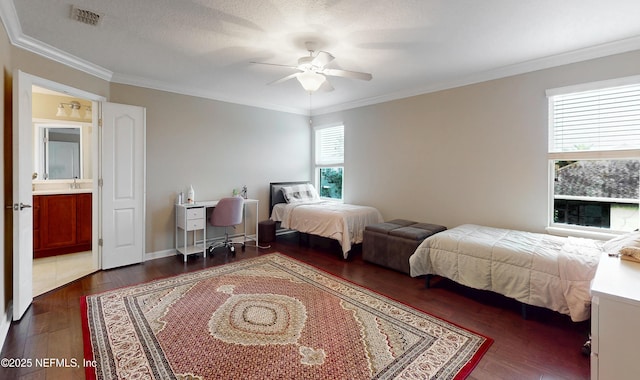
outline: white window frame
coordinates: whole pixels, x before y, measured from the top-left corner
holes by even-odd
[[[608,239],[623,232],[609,229],[560,223],[554,223],[554,182],[555,172],[554,161],[559,160],[604,160],[627,159],[640,159],[640,149],[612,150],[579,151],[563,152],[554,152],[554,119],[552,98],[558,95],[603,89],[640,83],[640,75],[622,78],[582,84],[547,90],[548,104],[548,156],[548,214],[547,231],[558,235],[569,235],[593,238]]]
[[[313,160],[314,182],[319,194],[323,193],[320,188],[320,169],[325,168],[342,168],[342,191],[339,198],[320,197],[324,199],[336,201],[338,202],[342,202],[344,198],[345,172],[344,163],[344,146],[345,144],[344,123],[336,123],[332,124],[324,125],[313,128]],[[343,145],[342,148],[342,160],[332,161],[328,162],[320,161],[318,156],[320,149],[319,147],[320,143],[318,136],[319,131],[338,127],[342,128]]]

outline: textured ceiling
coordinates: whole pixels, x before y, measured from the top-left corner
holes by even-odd
[[[13,42],[17,45],[112,81],[297,113],[320,113],[393,99],[640,48],[640,1],[634,0],[382,0],[272,0],[268,1],[246,0],[14,0],[1,2],[0,13]],[[314,93],[310,98],[295,79],[274,86],[268,83],[295,72],[288,68],[252,64],[253,61],[295,65],[298,58],[306,55],[305,40],[314,42],[317,49],[327,51],[336,57],[330,67],[372,73],[371,82],[330,76],[334,91]],[[72,5],[98,13],[102,17],[98,26],[89,26],[70,19]]]

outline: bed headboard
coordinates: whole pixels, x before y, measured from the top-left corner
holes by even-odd
[[[289,186],[293,185],[306,184],[310,183],[310,181],[294,181],[290,182],[271,182],[270,185],[269,211],[269,216],[271,216],[272,211],[275,204],[282,203],[286,203],[283,195],[281,189],[284,186]]]

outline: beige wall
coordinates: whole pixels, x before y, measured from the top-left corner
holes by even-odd
[[[343,121],[345,126],[345,201],[376,206],[386,219],[404,218],[441,224],[451,227],[465,223],[473,223],[543,232],[547,222],[547,104],[545,89],[640,74],[640,51],[628,53],[467,86],[361,108],[314,117],[314,126]]]
[[[177,194],[191,184],[194,188],[196,200],[218,199],[232,194],[233,189],[247,184],[249,197],[260,201],[259,220],[268,219],[268,183],[274,181],[309,180],[310,134],[307,118],[302,116],[125,85],[113,84],[110,89],[112,102],[137,105],[146,107],[147,123],[146,137],[147,151],[146,174],[146,252],[151,253],[174,248],[175,222],[174,204]]]

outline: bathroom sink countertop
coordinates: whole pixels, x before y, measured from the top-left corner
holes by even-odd
[[[47,195],[68,194],[91,193],[92,189],[83,188],[75,189],[70,188],[68,189],[55,189],[39,190],[35,190],[33,191],[33,195]]]

